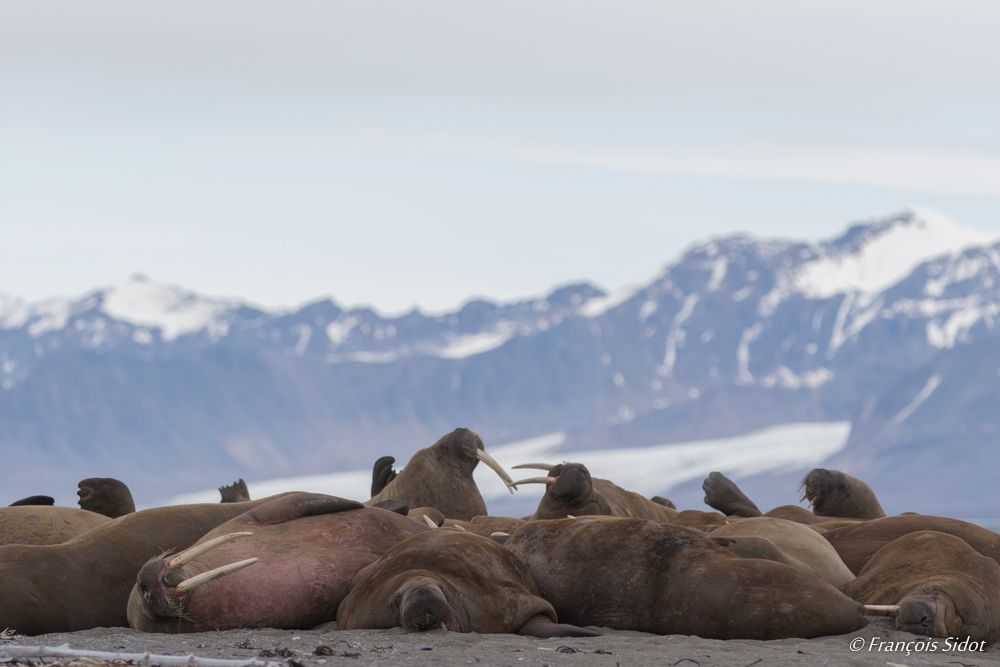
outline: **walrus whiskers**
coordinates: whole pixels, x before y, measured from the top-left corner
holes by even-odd
[[[899,613],[900,605],[864,605],[866,611],[886,612],[893,613]]]
[[[522,484],[545,484],[554,483],[557,478],[553,477],[537,477],[533,478],[528,478],[514,482],[513,485],[516,486]]]
[[[547,472],[556,466],[552,464],[538,463],[525,463],[513,466],[512,465],[512,469],[536,469],[543,470]]]
[[[187,579],[178,584],[175,588],[178,592],[184,593],[214,580],[232,573],[256,563],[259,559],[255,557],[220,567]]]
[[[515,486],[511,478],[503,469],[497,461],[493,457],[483,450],[477,448],[476,453],[477,458],[495,471],[506,484],[511,494],[513,494]]]
[[[433,529],[437,529],[438,527],[436,523],[429,517],[425,514],[426,515],[422,515],[422,517],[424,521],[429,527]]]
[[[171,559],[167,564],[168,568],[177,569],[183,566],[207,552],[223,544],[241,537],[254,535],[252,532],[238,532],[221,536],[208,541],[202,544],[194,546]]]

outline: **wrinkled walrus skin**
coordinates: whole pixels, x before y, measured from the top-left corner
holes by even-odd
[[[891,542],[876,553],[862,570],[857,579],[843,588],[844,594],[864,604],[881,605],[901,605],[896,617],[896,629],[932,637],[970,637],[973,641],[991,644],[1000,640],[1000,566],[992,559],[978,553],[963,540],[952,535],[930,531],[920,531],[905,535]]]
[[[248,503],[187,505],[149,509],[111,520],[65,543],[45,546],[8,545],[0,547],[0,626],[28,635],[74,631],[100,627],[129,627],[126,612],[129,596],[139,570],[147,560],[166,551],[187,548],[211,529],[259,505],[263,500]]]
[[[270,501],[212,530],[199,540],[197,545],[226,534],[245,532],[254,533],[223,544],[174,570],[167,567],[172,555],[150,561],[142,569],[129,599],[128,618],[132,628],[148,632],[178,633],[243,628],[309,628],[336,618],[337,608],[350,589],[356,574],[406,538],[431,529],[400,514],[377,508],[367,508],[355,501],[311,493],[296,493]],[[253,565],[183,593],[176,590],[176,583],[211,570],[251,558],[260,559]]]
[[[788,557],[788,561],[783,561],[803,571],[817,575],[838,589],[855,578],[854,574],[849,570],[831,544],[817,532],[806,525],[773,517],[756,517],[736,520],[709,533],[712,538],[718,537],[737,538],[751,536],[766,538]]]
[[[538,637],[595,636],[593,631],[560,624],[552,605],[543,599],[523,562],[503,547],[482,536],[448,530],[435,530],[406,539],[396,546],[380,560],[362,573],[356,585],[343,601],[337,614],[338,630],[402,628],[417,632],[439,628],[460,632],[493,633],[519,633]]]
[[[79,508],[107,516],[113,519],[135,512],[135,505],[129,488],[121,481],[111,478],[88,478],[78,483]]]
[[[487,515],[486,505],[473,478],[473,473],[478,463],[477,450],[485,451],[481,438],[469,429],[459,428],[441,438],[433,445],[416,452],[402,471],[393,477],[380,492],[364,503],[368,507],[387,500],[402,500],[412,508],[429,507],[439,510],[446,518],[468,521],[476,516]]]
[[[17,506],[0,509],[0,546],[13,544],[28,545],[46,545],[59,544],[70,540],[88,531],[111,521],[108,517],[96,513],[74,508],[57,506]]]
[[[525,561],[544,598],[552,603],[561,621],[581,626],[596,626],[664,634],[686,634],[715,639],[756,639],[807,638],[852,632],[864,626],[863,607],[818,577],[770,560],[741,559],[690,528],[636,519],[573,519],[529,522],[509,537],[504,546]]]
[[[933,531],[950,534],[962,539],[979,553],[1000,563],[1000,535],[977,525],[955,519],[925,515],[901,515],[867,521],[825,532],[821,536],[828,540],[851,571],[858,575],[874,554],[891,542],[909,533],[921,531]]]
[[[802,480],[800,488],[803,492],[802,500],[808,500],[815,515],[819,517],[852,518],[859,519],[878,519],[886,516],[874,492],[865,482],[839,471],[816,468],[809,472]]]

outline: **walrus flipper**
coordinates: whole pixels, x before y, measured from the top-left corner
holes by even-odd
[[[54,498],[52,497],[41,495],[35,495],[14,502],[9,505],[10,507],[23,506],[54,506]]]
[[[247,485],[241,477],[238,481],[229,486],[218,487],[221,495],[221,503],[244,502],[251,500]]]
[[[531,636],[539,638],[572,637],[593,637],[602,636],[600,633],[568,624],[554,623],[550,618],[543,614],[537,614],[522,625],[517,634],[527,636]]]
[[[364,508],[360,502],[327,495],[302,492],[280,497],[265,503],[247,513],[251,517],[253,522],[259,525],[270,525],[282,523],[309,516],[314,516]]]
[[[706,504],[728,516],[753,517],[759,517],[763,515],[753,502],[739,489],[737,485],[720,473],[713,471],[704,481],[702,487],[706,494],[704,500]]]
[[[373,498],[383,490],[398,474],[392,467],[395,462],[394,457],[389,456],[385,456],[378,459],[373,466],[373,479],[371,489],[371,496]]]

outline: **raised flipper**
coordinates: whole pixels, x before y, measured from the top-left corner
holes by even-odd
[[[288,522],[300,518],[365,508],[360,502],[321,494],[302,492],[280,497],[265,503],[247,513],[253,522],[259,525],[270,525]]]
[[[763,515],[755,504],[747,498],[733,482],[720,473],[712,471],[704,481],[702,487],[706,494],[703,502],[727,516],[752,517],[759,517]]]
[[[247,485],[241,477],[238,481],[229,486],[218,487],[221,495],[221,503],[244,502],[251,500]]]
[[[54,506],[54,498],[42,495],[35,495],[14,502],[10,504],[10,507],[21,506]]]
[[[113,518],[117,518],[135,512],[135,505],[129,489],[123,482],[112,478],[88,478],[78,483],[79,506],[83,509]]]
[[[549,618],[543,614],[537,614],[524,623],[518,631],[519,635],[531,636],[539,638],[570,637],[593,637],[602,636],[600,633],[568,624],[555,623]]]
[[[408,505],[405,501],[399,500],[386,500],[371,506],[373,507],[382,509],[402,515],[407,516],[410,510]]]
[[[373,466],[373,479],[371,489],[371,496],[374,497],[380,493],[398,474],[392,467],[395,462],[394,457],[389,456],[385,456],[378,459]]]
[[[657,504],[667,507],[671,509],[677,509],[675,504],[670,500],[661,496],[652,496],[651,501]]]

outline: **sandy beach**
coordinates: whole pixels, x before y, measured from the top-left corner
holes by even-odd
[[[73,649],[196,656],[214,658],[247,659],[259,656],[294,667],[332,667],[342,665],[404,665],[427,666],[489,665],[518,667],[522,665],[626,667],[641,666],[747,667],[781,665],[907,665],[934,665],[957,667],[1000,665],[1000,644],[986,647],[986,651],[946,650],[944,640],[936,640],[937,650],[914,650],[915,645],[928,639],[895,630],[891,620],[878,617],[858,633],[809,640],[795,639],[774,641],[712,640],[680,635],[660,636],[643,633],[597,629],[606,634],[599,638],[542,640],[514,635],[483,635],[436,631],[418,634],[398,629],[374,631],[338,631],[333,623],[306,631],[259,629],[178,635],[148,634],[128,629],[104,628],[78,632],[16,638],[0,645],[0,661],[9,646],[55,646],[68,643]]]

